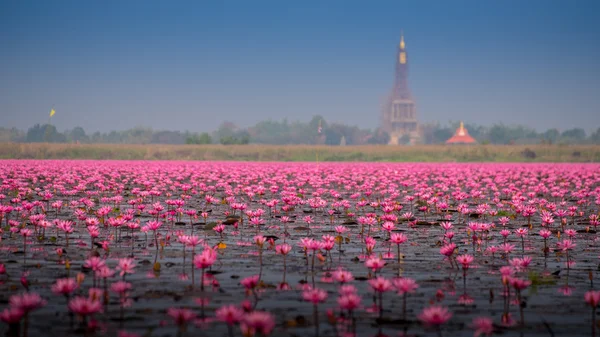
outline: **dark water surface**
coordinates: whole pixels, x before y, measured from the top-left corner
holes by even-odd
[[[116,335],[122,330],[144,336],[228,336],[227,325],[213,320],[215,310],[225,304],[239,304],[245,299],[275,316],[274,336],[315,336],[313,305],[301,299],[302,287],[313,286],[327,290],[328,298],[319,308],[320,336],[343,335],[349,324],[331,324],[325,312],[330,308],[339,317],[337,301],[339,284],[331,279],[331,272],[341,267],[353,273],[363,307],[356,312],[357,336],[437,336],[438,330],[422,326],[416,315],[433,303],[448,307],[454,316],[439,331],[444,336],[473,336],[472,318],[487,316],[494,321],[494,336],[592,336],[592,309],[584,302],[584,294],[600,285],[598,237],[588,217],[598,213],[600,178],[598,165],[516,165],[318,164],[159,163],[95,162],[31,162],[8,161],[2,166],[3,205],[22,206],[23,202],[43,201],[47,220],[66,219],[76,222],[67,247],[64,233],[50,227],[43,239],[31,235],[24,255],[22,235],[11,232],[4,215],[0,260],[6,267],[6,274],[0,276],[0,310],[8,308],[9,296],[26,291],[20,278],[26,271],[30,291],[39,293],[48,303],[28,316],[28,336]],[[111,292],[103,313],[94,316],[99,326],[96,332],[81,327],[80,319],[69,315],[66,298],[49,290],[57,278],[86,276],[77,293],[86,295],[93,282],[93,272],[82,267],[84,262],[92,253],[106,259],[108,267],[114,268],[119,258],[133,256],[137,263],[134,273],[125,277],[134,286],[129,296],[132,300],[121,321],[118,297]],[[415,279],[420,287],[407,297],[406,321],[402,319],[402,297],[392,290],[383,295],[383,313],[377,312],[377,299],[366,280],[374,276],[364,265],[364,236],[357,218],[373,211],[379,218],[384,212],[381,207],[357,207],[358,200],[385,201],[403,206],[393,212],[399,219],[404,212],[414,211],[413,223],[400,218],[392,231],[406,234],[409,240],[401,245],[402,257],[400,261],[380,222],[369,230],[376,242],[373,255],[383,257],[387,264],[378,274],[386,278],[407,277]],[[136,198],[134,188],[158,191],[160,195],[143,197],[144,211],[135,213],[134,220],[144,226],[152,217],[148,212],[157,201],[168,211],[166,200],[180,199],[183,184],[190,184],[183,210],[211,211],[205,221],[201,216],[192,220],[185,214],[171,222],[165,218],[159,233],[159,250],[155,247],[153,233],[134,230],[133,242],[128,228],[114,229],[100,224],[100,236],[95,242],[109,241],[109,251],[92,245],[86,226],[73,212],[84,208],[90,218],[102,206],[110,205],[113,211],[106,217],[117,217],[130,207],[126,201]],[[509,258],[527,256],[533,260],[527,269],[516,274],[532,282],[518,303],[513,289],[507,297],[498,268],[509,263],[499,250],[493,257],[485,248],[502,244],[500,215],[510,217],[508,243],[516,245]],[[212,246],[224,243],[206,278],[204,292],[200,288],[201,269],[195,269],[195,287],[192,283],[191,248],[186,249],[185,265],[182,244],[177,240],[176,231],[193,232]],[[567,270],[565,253],[557,249],[557,243],[567,237],[556,214],[544,254],[544,240],[539,236],[541,211],[548,208],[541,198],[564,210],[577,205],[577,215],[566,217],[566,227],[578,231],[573,240],[578,245],[568,254],[576,264]],[[264,246],[261,284],[256,299],[239,284],[242,279],[260,273],[258,249],[251,239],[258,233],[275,236],[275,245],[285,242],[293,245],[284,270],[283,259],[268,242]],[[440,252],[444,231],[439,224],[443,219],[452,223],[459,254],[472,254],[476,259],[464,278],[462,269],[453,268]],[[328,257],[323,249],[311,272],[312,252],[305,253],[298,243],[302,237],[336,236],[333,226],[343,224],[348,228],[340,253],[337,243]],[[234,213],[230,204],[223,201],[229,195],[248,210],[265,209],[260,229],[250,225],[247,216],[236,230],[224,212]],[[190,307],[201,319],[203,297],[205,321],[190,322],[185,332],[180,332],[165,310],[171,307]],[[480,244],[474,246],[467,222],[490,223],[494,225]],[[7,218],[34,230],[28,215],[43,213],[40,206],[28,211],[12,210]],[[511,204],[519,194],[537,210],[529,223]],[[418,211],[434,195],[448,203],[447,210],[436,210],[433,204],[428,212]],[[327,201],[327,207],[315,211],[307,203],[316,194]],[[79,203],[71,208],[69,202],[83,198],[87,196],[96,203],[90,209]],[[282,211],[285,196],[296,195],[300,203]],[[478,215],[475,208],[485,203],[499,215]],[[529,228],[522,253],[522,240],[513,232],[518,228]],[[212,228],[225,220],[227,224],[222,239]],[[258,186],[266,187],[263,195],[248,196],[244,188],[256,191]],[[468,205],[467,221],[456,209],[460,202]],[[58,213],[48,205],[59,199],[65,203]],[[0,323],[0,334],[16,335],[5,323]],[[280,200],[272,213],[262,200]],[[124,196],[117,206],[101,197]],[[280,216],[291,217],[286,236]],[[313,217],[310,233],[303,219],[306,215]],[[204,200],[208,193],[219,201],[211,205]],[[452,193],[461,190],[467,197],[459,201]],[[519,304],[523,310],[525,325],[520,327]],[[41,194],[44,190],[53,193],[48,203]],[[348,210],[332,203],[348,200]],[[514,324],[502,323],[509,313]],[[275,194],[268,189],[273,184],[280,187]],[[233,331],[236,336],[243,335],[237,325]],[[78,183],[84,186],[70,195]],[[481,196],[473,197],[472,191],[481,191]],[[107,284],[120,279],[118,273]],[[160,264],[160,271],[155,270],[155,261]],[[55,249],[64,248],[62,257]],[[331,217],[326,211],[336,209]],[[416,196],[412,202],[405,197]]]

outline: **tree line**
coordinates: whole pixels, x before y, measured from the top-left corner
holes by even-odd
[[[345,145],[388,144],[389,134],[380,129],[367,129],[340,123],[329,123],[321,116],[315,116],[307,122],[295,121],[291,122],[286,119],[279,121],[270,120],[262,121],[248,128],[241,128],[231,122],[224,122],[215,130],[211,132],[170,131],[139,127],[121,131],[99,132],[88,133],[80,126],[60,133],[55,126],[50,124],[37,124],[29,128],[26,132],[15,128],[0,128],[0,142],[32,142],[142,144],[250,144],[310,144]],[[583,128],[573,128],[565,130],[551,129],[542,132],[520,125],[495,124],[491,126],[484,126],[472,124],[465,124],[469,134],[482,144],[600,144],[600,127],[588,135]],[[421,138],[419,142],[425,144],[442,144],[451,137],[459,126],[459,122],[449,122],[445,124],[435,123],[421,124]],[[409,139],[405,137],[400,140],[407,144]]]

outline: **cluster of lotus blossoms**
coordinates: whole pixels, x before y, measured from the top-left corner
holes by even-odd
[[[600,302],[600,291],[594,290],[594,277],[599,253],[597,249],[600,199],[600,165],[323,164],[135,162],[4,161],[0,168],[0,299],[7,303],[0,313],[7,336],[24,336],[44,333],[38,319],[55,320],[62,329],[92,335],[143,336],[147,331],[127,323],[140,299],[140,293],[161,285],[160,280],[167,277],[175,296],[194,299],[180,304],[161,298],[148,306],[162,310],[168,318],[148,318],[145,325],[183,336],[193,328],[205,333],[219,331],[228,336],[306,335],[349,336],[370,335],[374,325],[379,337],[392,330],[408,336],[408,329],[434,334],[490,335],[512,329],[528,330],[528,298],[532,297],[531,288],[549,287],[564,279],[556,293],[568,299],[581,290],[576,311],[592,310],[591,321],[581,317],[579,323],[590,323],[587,334],[596,335],[596,309]],[[485,282],[490,305],[496,292],[502,298],[501,315],[491,310],[458,315],[452,306],[471,308],[484,297],[474,298],[468,290],[478,282]],[[276,309],[292,293],[306,304],[297,318],[289,321]],[[449,287],[432,290],[431,279],[442,278]],[[456,278],[462,281],[462,292],[454,302]],[[184,272],[176,273],[167,265],[175,265]],[[242,296],[226,296],[227,292],[236,292]]]

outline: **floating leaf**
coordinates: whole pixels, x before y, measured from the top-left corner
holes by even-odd
[[[210,222],[206,224],[204,228],[206,230],[213,230],[213,228],[217,226],[217,223],[215,222]]]

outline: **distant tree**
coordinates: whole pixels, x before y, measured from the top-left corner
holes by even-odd
[[[334,128],[328,128],[324,130],[325,138],[325,144],[330,145],[339,145],[342,137],[343,136],[340,131]]]
[[[354,126],[349,126],[344,124],[338,123],[332,123],[328,125],[328,129],[332,129],[339,136],[340,142],[343,137],[346,144],[352,145],[364,143],[366,136],[368,136],[369,132],[362,132],[358,127]],[[339,142],[336,144],[334,145],[339,145]]]
[[[589,139],[591,143],[596,144],[600,144],[600,126],[596,131],[590,134]]]
[[[122,143],[122,134],[114,130],[107,134],[103,135],[103,140],[108,143]]]
[[[467,130],[470,136],[474,138],[479,141],[483,140],[487,138],[488,129],[486,127],[473,124],[465,123],[464,126]],[[453,131],[457,128],[455,128],[454,129],[449,131],[455,132]],[[458,129],[459,125],[457,125]]]
[[[206,132],[204,132],[200,134],[192,134],[187,136],[186,140],[186,144],[211,144],[212,142],[212,137]]]
[[[581,143],[585,141],[586,137],[586,133],[584,129],[580,128],[571,128],[573,129],[569,129],[562,132],[561,137],[563,142],[572,143]]]
[[[509,126],[502,124],[494,124],[489,130],[486,135],[484,134],[479,136],[479,140],[481,141],[485,139],[489,140],[492,144],[517,144],[515,143],[526,144],[535,143],[539,142],[540,136],[536,131],[530,128],[519,125],[513,126]]]
[[[103,135],[98,131],[96,131],[91,135],[90,140],[93,143],[103,143],[104,141]]]
[[[491,143],[496,144],[508,144],[512,141],[510,133],[507,127],[501,124],[495,124],[490,128],[489,133],[489,139]]]
[[[28,142],[66,142],[66,138],[64,134],[58,132],[55,126],[48,124],[40,125],[36,123],[33,127],[29,128],[27,133],[26,140]]]
[[[409,135],[405,134],[398,139],[398,143],[401,145],[406,145],[410,144],[411,139]]]
[[[439,128],[434,130],[433,133],[433,139],[432,143],[435,144],[441,144],[445,143],[448,139],[452,137],[454,133],[455,132],[448,127],[444,127],[446,128]]]
[[[560,132],[555,128],[551,129],[549,129],[543,133],[541,135],[543,140],[547,143],[551,144],[555,143],[559,140],[560,136]]]
[[[222,143],[221,138],[226,139],[225,142],[228,142],[235,137],[234,136],[235,132],[237,132],[238,128],[234,123],[227,121],[226,121],[222,123],[214,133],[216,139],[217,138],[221,144]]]
[[[158,144],[183,144],[185,141],[185,136],[178,131],[160,131],[153,133],[151,139],[151,143]]]
[[[421,137],[420,141],[424,144],[430,144],[434,143],[434,133],[440,128],[439,123],[423,123],[420,125],[421,133]]]
[[[241,145],[249,144],[250,140],[250,136],[247,130],[242,130],[238,132],[237,132],[234,137],[236,140],[238,145],[239,144],[243,144]]]
[[[40,126],[42,125],[38,124],[35,124],[34,126],[28,129],[26,137],[26,141],[29,142],[44,142],[45,129]]]
[[[21,142],[25,141],[26,137],[26,134],[22,131],[15,128],[6,128],[0,127],[0,142]]]
[[[153,130],[149,128],[139,127],[135,127],[135,128],[123,131],[124,132],[117,132],[117,139],[116,143],[144,144],[152,143],[152,139],[154,134]],[[183,143],[183,140],[180,142]]]
[[[206,132],[202,132],[198,137],[198,144],[210,144],[212,143],[212,139],[210,135]]]
[[[69,132],[67,133],[66,134],[68,141],[73,142],[78,142],[85,143],[89,142],[89,138],[86,133],[84,129],[81,127],[77,126]]]
[[[231,136],[222,136],[221,138],[220,136],[219,142],[223,145],[230,145],[235,144],[235,138]]]
[[[120,143],[143,144],[154,143],[177,144],[209,144],[214,142],[224,144],[246,144],[251,142],[265,144],[319,144],[340,145],[343,139],[346,145],[373,144],[388,144],[390,135],[379,129],[374,130],[366,129],[341,123],[328,123],[321,115],[315,115],[308,122],[283,120],[279,121],[268,120],[259,122],[255,125],[246,129],[241,129],[231,122],[224,122],[212,133],[196,133],[173,131],[154,131],[150,128],[138,127],[122,131],[96,132],[88,136],[83,128],[77,127],[62,133],[58,132],[54,126],[36,124],[24,132],[14,129],[0,128],[0,141],[53,142],[73,141],[99,143]],[[502,124],[497,124],[487,127],[470,124],[464,124],[471,136],[481,143],[510,144],[554,143],[558,142],[567,143],[600,143],[600,130],[596,130],[587,137],[584,128],[573,128],[560,133],[554,128],[539,134],[533,129],[520,125],[509,126]],[[449,122],[443,126],[438,123],[423,123],[420,127],[422,132],[420,142],[426,144],[440,144],[450,138],[459,126],[459,122]],[[407,139],[400,139],[401,144]],[[318,132],[320,124],[322,132]]]
[[[229,135],[225,135],[227,136],[220,137],[219,142],[220,143],[224,145],[231,145],[235,144],[242,145],[249,144],[250,140],[250,136],[248,132],[246,130],[242,130]]]
[[[327,123],[324,117],[320,115],[316,115],[314,116],[313,116],[308,124],[309,128],[315,131],[313,132],[318,134],[318,130],[320,124],[323,130],[324,131],[327,127]]]
[[[252,138],[254,142],[258,143],[271,144],[288,144],[291,142],[290,127],[286,119],[282,122],[269,120],[259,122],[253,127],[248,130],[249,134]]]
[[[390,134],[385,131],[381,129],[377,129],[373,134],[368,140],[367,143],[370,144],[388,144],[390,140]]]

